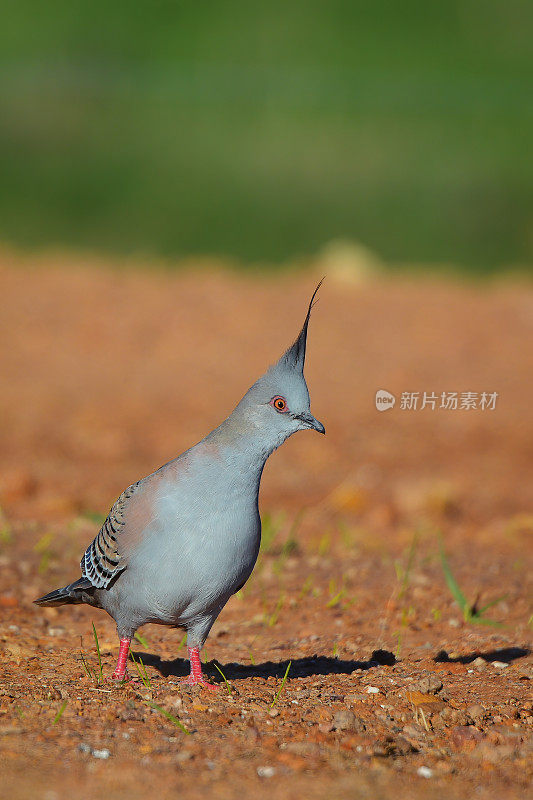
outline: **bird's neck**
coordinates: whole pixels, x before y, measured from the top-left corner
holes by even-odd
[[[206,443],[219,449],[221,456],[229,458],[239,465],[240,470],[248,470],[251,474],[255,474],[260,478],[266,461],[273,451],[282,444],[286,437],[280,435],[276,438],[266,436],[264,431],[260,429],[244,416],[232,414],[205,439]]]

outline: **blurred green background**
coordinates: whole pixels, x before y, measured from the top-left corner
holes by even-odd
[[[341,237],[360,241],[393,262],[452,262],[472,271],[490,271],[515,263],[533,263],[533,35],[533,3],[529,0],[464,0],[460,2],[347,2],[340,0],[252,3],[241,0],[222,2],[51,0],[46,2],[3,2],[0,42],[0,239],[25,246],[64,245],[86,249],[170,256],[212,252],[248,261],[281,262],[316,251],[329,240]]]

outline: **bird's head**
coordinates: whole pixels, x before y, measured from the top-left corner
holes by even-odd
[[[299,430],[312,429],[320,433],[325,433],[325,427],[311,414],[309,393],[303,372],[305,359],[308,326],[311,310],[322,280],[313,293],[302,328],[296,340],[274,365],[251,387],[239,405],[244,406],[247,418],[261,432],[272,448],[278,447],[287,438]]]

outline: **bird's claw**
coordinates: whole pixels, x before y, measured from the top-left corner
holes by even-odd
[[[188,685],[193,686],[197,685],[210,691],[216,691],[218,687],[214,684],[208,682],[203,675],[197,676],[191,674],[186,678],[180,680],[180,683]]]

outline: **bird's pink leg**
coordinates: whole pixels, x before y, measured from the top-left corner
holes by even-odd
[[[189,676],[181,681],[182,682],[192,686],[195,685],[199,685],[209,690],[216,690],[217,686],[208,682],[203,674],[201,664],[199,648],[197,647],[188,647],[188,654],[190,662],[191,671]]]
[[[131,639],[129,638],[120,638],[119,653],[116,667],[112,677],[113,680],[125,680],[129,679],[126,667]]]

